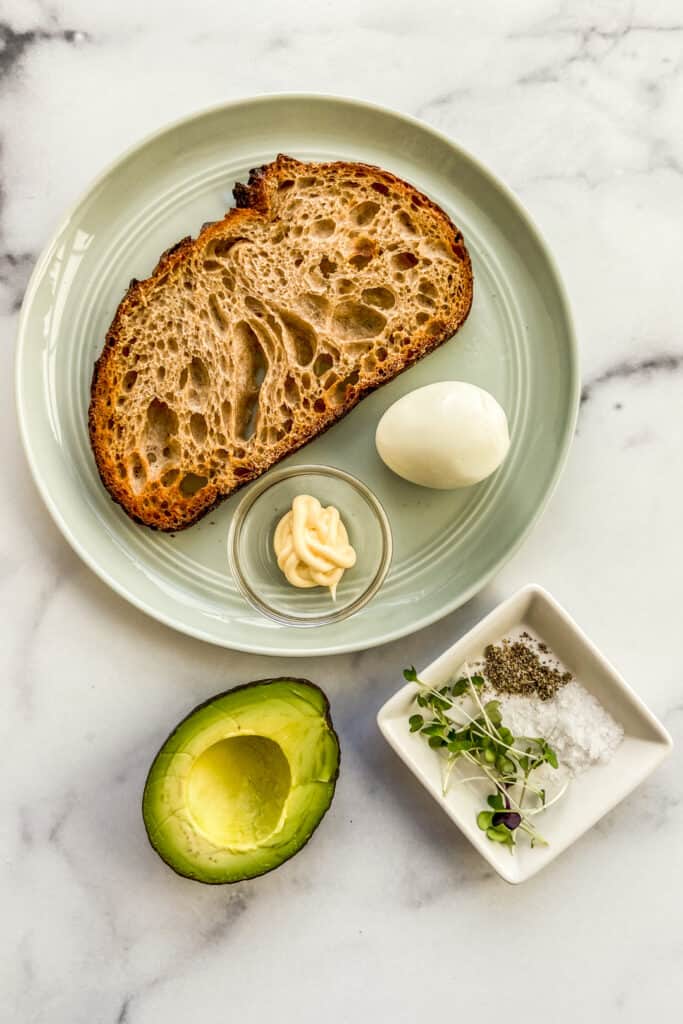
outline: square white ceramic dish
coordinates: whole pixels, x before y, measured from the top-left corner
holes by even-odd
[[[413,700],[418,687],[410,682],[394,695],[378,712],[378,723],[383,736],[470,841],[506,881],[514,884],[524,881],[542,869],[612,809],[657,767],[671,751],[673,743],[667,731],[561,606],[541,586],[529,585],[501,604],[429,666],[419,673],[422,680],[437,688],[458,674],[464,663],[478,660],[488,644],[499,641],[518,626],[526,627],[538,636],[624,728],[624,738],[609,764],[593,766],[573,781],[564,797],[537,818],[537,824],[550,845],[531,847],[520,841],[514,852],[487,839],[476,823],[476,814],[485,805],[476,785],[451,783],[445,798],[442,793],[442,761],[417,733],[409,733],[408,719],[415,709]]]

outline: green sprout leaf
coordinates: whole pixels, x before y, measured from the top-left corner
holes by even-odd
[[[544,748],[544,753],[545,759],[553,768],[557,769],[559,766],[558,758],[553,748],[551,748],[546,742]]]
[[[499,792],[488,796],[487,801],[488,805],[495,810],[499,810],[501,811],[505,809],[504,801],[502,796]]]
[[[477,817],[477,826],[483,831],[487,832],[488,829],[492,827],[493,812],[487,811],[481,811]]]
[[[492,826],[486,829],[487,838],[494,842],[512,847],[516,844],[513,834],[505,825],[501,824],[497,826]]]
[[[424,720],[423,716],[419,714],[411,715],[409,719],[410,732],[415,732],[422,728],[424,724]]]
[[[485,712],[491,723],[497,726],[501,724],[502,720],[502,713],[500,707],[500,702],[496,700],[493,700],[486,703],[484,707]]]
[[[457,754],[473,748],[473,744],[471,740],[466,739],[461,739],[451,740],[448,744],[448,750],[452,753]]]
[[[507,777],[515,774],[516,767],[513,761],[503,754],[499,754],[495,761],[496,767],[502,776]]]
[[[418,682],[418,676],[415,668],[412,665],[411,667],[403,670],[403,675],[406,680],[410,682]]]
[[[430,703],[432,707],[436,710],[448,710],[452,706],[450,701],[434,695],[430,699]]]
[[[440,723],[434,723],[426,725],[422,728],[422,734],[429,737],[430,736],[441,735],[444,730],[444,726]]]
[[[468,689],[469,685],[469,681],[465,678],[461,678],[454,683],[451,689],[452,697],[459,697],[466,693]]]

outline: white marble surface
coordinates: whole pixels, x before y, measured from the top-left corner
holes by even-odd
[[[678,752],[630,799],[539,877],[516,889],[504,886],[440,813],[378,737],[374,712],[399,683],[405,661],[423,665],[501,597],[534,578],[563,601],[679,739],[683,730],[681,664],[683,307],[681,221],[683,210],[683,11],[679,0],[469,2],[289,2],[2,0],[0,4],[0,300],[2,347],[0,426],[5,463],[0,519],[0,593],[2,601],[0,1019],[15,1024],[157,1024],[180,1021],[418,1021],[424,1017],[619,1022],[677,1018],[683,996],[681,919],[682,767]],[[541,524],[497,580],[466,608],[409,640],[359,656],[285,663],[213,649],[149,621],[107,590],[68,549],[39,501],[19,447],[12,397],[13,346],[18,307],[30,268],[65,207],[117,152],[160,124],[221,99],[274,90],[331,91],[375,100],[419,116],[460,140],[510,183],[528,206],[557,253],[571,295],[582,345],[586,399],[567,472]],[[197,702],[234,683],[278,671],[307,673],[329,691],[345,755],[334,807],[307,850],[273,875],[228,889],[203,887],[173,876],[150,851],[142,827],[138,803],[148,762],[171,725]]]

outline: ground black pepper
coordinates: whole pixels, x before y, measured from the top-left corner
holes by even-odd
[[[571,673],[564,671],[539,657],[538,650],[545,654],[549,651],[545,644],[532,638],[528,633],[522,633],[519,639],[513,640],[504,639],[499,645],[489,645],[484,651],[484,672],[491,686],[500,693],[528,696],[536,696],[542,700],[549,700],[572,678]]]

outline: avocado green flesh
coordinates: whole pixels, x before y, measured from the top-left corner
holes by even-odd
[[[161,857],[178,873],[198,880],[213,883],[234,882],[268,872],[296,853],[308,840],[332,801],[339,765],[339,745],[329,717],[329,702],[318,688],[303,680],[279,679],[250,684],[224,693],[194,711],[174,730],[155,759],[148,776],[143,797],[143,815],[150,841]]]

